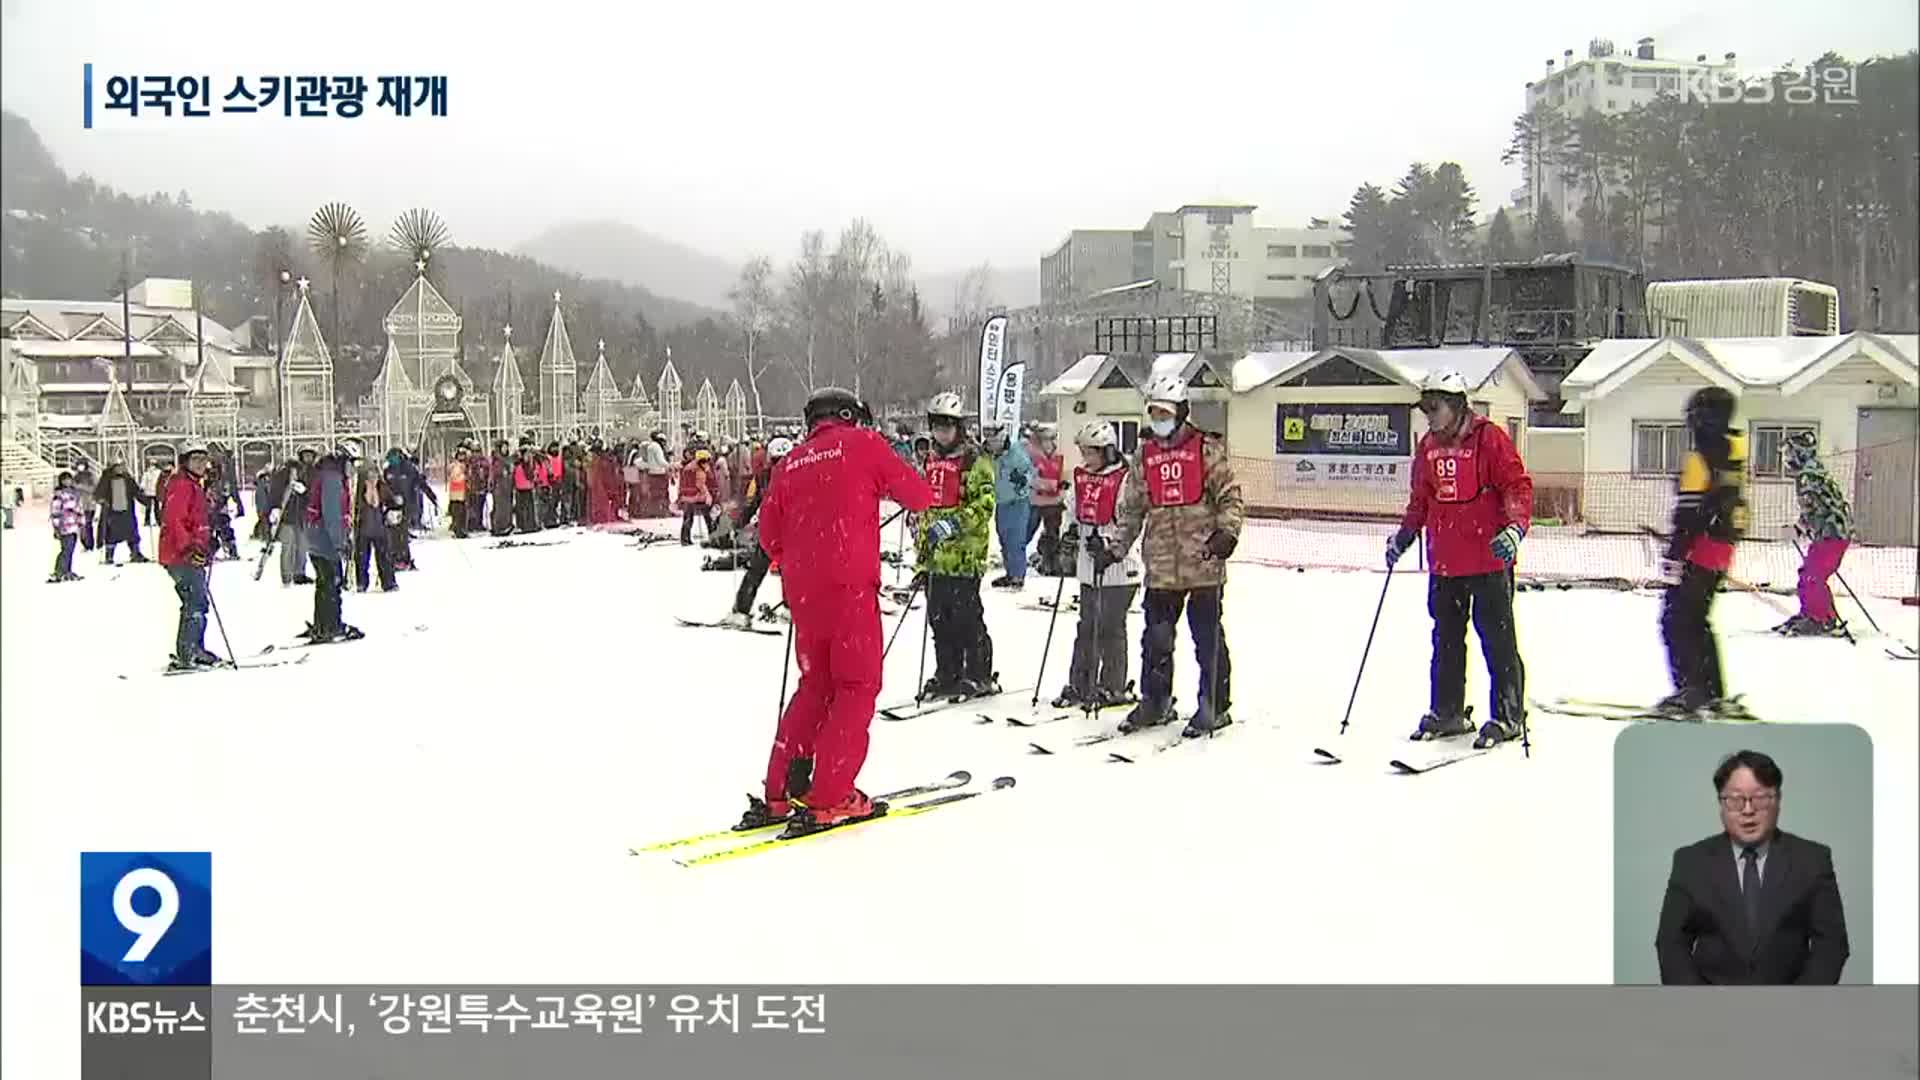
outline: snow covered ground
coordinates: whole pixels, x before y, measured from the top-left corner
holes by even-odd
[[[4,1072],[26,1076],[76,1073],[77,852],[85,850],[211,850],[216,874],[215,977],[221,982],[1048,982],[1601,983],[1610,981],[1611,752],[1620,724],[1535,714],[1531,762],[1515,748],[1417,778],[1386,769],[1425,704],[1429,625],[1421,577],[1396,574],[1348,735],[1335,735],[1383,579],[1379,573],[1235,565],[1227,608],[1238,726],[1219,739],[1123,765],[1070,745],[1080,718],[1031,731],[976,723],[972,708],[875,727],[863,787],[876,792],[954,771],[1019,777],[1014,791],[753,858],[690,869],[628,848],[732,822],[762,772],[781,678],[782,638],[675,627],[673,617],[724,613],[738,575],[697,572],[700,552],[582,531],[545,534],[563,546],[494,550],[491,539],[421,541],[398,593],[347,596],[366,641],[316,650],[304,665],[161,679],[176,603],[157,565],[108,570],[83,553],[78,585],[43,585],[52,554],[42,518],[28,512],[0,544],[0,715],[4,715]],[[1791,641],[1756,633],[1782,618],[1765,596],[1729,595],[1718,605],[1730,685],[1769,719],[1860,723],[1875,739],[1875,977],[1886,984],[1916,982],[1917,668],[1885,657],[1887,639]],[[1517,598],[1532,692],[1650,701],[1667,690],[1652,593],[1546,590]],[[310,590],[251,580],[252,559],[215,566],[213,596],[238,654],[290,641],[310,612]],[[987,612],[1005,685],[1032,686],[1049,616],[990,593]],[[889,660],[883,704],[912,697],[920,646],[916,613]],[[1916,609],[1870,600],[1897,640],[1917,638]],[[1063,682],[1071,627],[1063,617],[1042,691]],[[1178,696],[1191,709],[1195,667],[1183,638]],[[1346,764],[1315,765],[1310,748],[1337,742]],[[1468,698],[1486,709],[1476,653]],[[1025,601],[1053,592],[1051,580],[1032,579]],[[1059,752],[1032,756],[1029,737]]]

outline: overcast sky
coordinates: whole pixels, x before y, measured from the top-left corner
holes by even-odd
[[[1828,47],[1857,57],[1915,48],[1917,0],[1617,0],[1600,6],[1493,0],[1344,3],[1230,2],[1069,3],[1040,0],[617,3],[553,0],[524,4],[335,0],[298,4],[0,0],[0,99],[30,120],[64,168],[126,190],[188,190],[199,208],[227,210],[253,226],[302,222],[323,201],[348,200],[377,230],[415,204],[439,211],[457,242],[509,248],[551,224],[612,217],[724,257],[790,253],[801,230],[864,215],[923,270],[1032,263],[1073,227],[1135,228],[1151,210],[1222,198],[1259,204],[1262,223],[1291,224],[1339,212],[1359,182],[1391,182],[1412,160],[1461,162],[1490,212],[1519,181],[1498,159],[1525,85],[1566,48],[1584,57],[1589,38],[1610,37],[1622,50],[1650,34],[1664,57],[1738,52],[1743,70],[1809,60]],[[450,78],[450,116],[443,119],[146,118],[111,129],[82,129],[81,70],[93,61],[98,95],[110,74],[211,74],[218,96],[241,74],[444,74]]]

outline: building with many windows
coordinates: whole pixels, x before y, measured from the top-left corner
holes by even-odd
[[[1171,212],[1156,212],[1137,230],[1074,230],[1059,247],[1041,259],[1042,306],[1060,304],[1149,279],[1170,288],[1264,300],[1302,300],[1312,297],[1312,276],[1344,259],[1349,245],[1346,232],[1331,228],[1288,228],[1257,225],[1252,204],[1191,204]]]
[[[1589,43],[1586,57],[1577,59],[1572,49],[1565,50],[1560,60],[1546,59],[1543,78],[1525,84],[1524,112],[1551,107],[1570,120],[1590,111],[1616,116],[1654,102],[1662,95],[1682,97],[1685,84],[1703,78],[1716,79],[1732,72],[1737,54],[1729,52],[1719,61],[1710,61],[1704,53],[1689,61],[1656,56],[1654,38],[1640,38],[1631,54],[1617,52],[1612,41],[1597,38]],[[1536,164],[1537,158],[1525,165],[1526,181],[1509,196],[1517,215],[1530,221],[1541,196],[1549,198],[1563,219],[1571,221],[1586,198],[1582,186],[1567,170]]]
[[[48,431],[89,432],[96,428],[116,380],[135,423],[157,427],[184,416],[191,399],[221,398],[238,409],[270,408],[274,399],[274,356],[254,339],[252,322],[236,331],[204,316],[196,319],[190,282],[156,278],[138,283],[125,298],[94,301],[0,299],[0,349],[34,366],[40,427]],[[205,334],[204,349],[196,333]]]

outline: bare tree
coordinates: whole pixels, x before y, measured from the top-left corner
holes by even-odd
[[[830,268],[824,245],[824,234],[816,229],[802,235],[799,255],[789,267],[781,301],[782,313],[787,323],[793,348],[787,351],[786,361],[809,394],[817,387],[816,361],[825,324],[830,293]]]
[[[853,377],[851,388],[857,397],[861,394],[863,378],[871,356],[870,327],[879,315],[875,275],[876,266],[885,256],[885,247],[865,218],[856,218],[842,230],[830,261],[833,301],[832,308],[836,330],[844,337]]]
[[[773,267],[770,257],[757,256],[745,264],[734,287],[727,293],[732,305],[733,320],[744,340],[744,361],[758,425],[763,425],[765,416],[760,387],[760,377],[768,368],[769,362],[761,359],[759,345],[774,316],[776,301],[772,286]]]

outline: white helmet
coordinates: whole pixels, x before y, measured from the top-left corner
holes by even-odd
[[[1076,445],[1084,448],[1103,449],[1117,447],[1117,442],[1112,425],[1104,421],[1095,420],[1087,423],[1078,432],[1075,439]]]
[[[943,392],[935,396],[928,405],[926,412],[930,418],[948,418],[958,422],[966,416],[964,404],[959,394],[951,392]]]
[[[363,456],[363,448],[358,440],[348,438],[340,441],[336,447],[336,455],[349,460],[360,460]]]
[[[209,446],[204,440],[192,439],[185,442],[177,457],[182,460],[194,454],[209,454]]]
[[[1444,368],[1429,373],[1422,378],[1419,387],[1421,394],[1443,394],[1464,397],[1468,395],[1468,387],[1463,377],[1456,371],[1450,368]]]
[[[781,435],[769,441],[766,448],[769,458],[776,459],[782,458],[791,453],[794,447],[792,440]]]
[[[1151,378],[1143,390],[1147,403],[1164,403],[1174,405],[1186,404],[1189,400],[1188,384],[1177,375],[1166,374]]]

